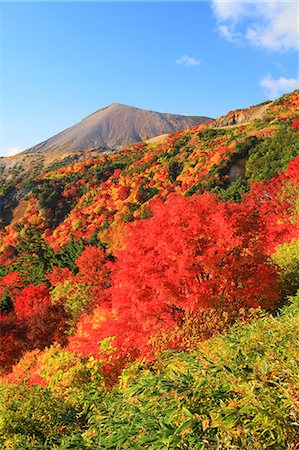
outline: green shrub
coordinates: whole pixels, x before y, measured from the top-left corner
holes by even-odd
[[[235,202],[239,202],[243,199],[243,195],[247,192],[249,191],[250,187],[245,179],[240,178],[231,184],[229,185],[227,189],[225,189],[218,187],[217,187],[211,190],[219,195],[219,200],[224,202],[229,201]]]
[[[246,175],[249,179],[250,182],[260,181],[264,179],[269,179],[279,171],[284,171],[290,161],[296,157],[299,153],[299,144],[298,133],[290,128],[286,128],[286,125],[281,125],[277,133],[272,137],[264,140],[249,151],[249,155],[246,167]]]
[[[0,392],[1,403],[0,406],[0,440],[1,448],[12,449],[29,449],[33,448],[44,449],[56,448],[63,436],[72,434],[84,427],[85,417],[67,402],[60,398],[55,398],[51,393],[49,389],[36,386],[32,386],[28,389],[27,385],[2,385]]]
[[[280,271],[280,280],[281,286],[285,296],[290,295],[294,295],[299,288],[299,240],[295,239],[290,242],[285,243],[277,247],[275,253],[271,257],[272,261],[279,267]]]
[[[265,316],[244,327],[237,327],[226,336],[217,337],[200,345],[198,350],[188,354],[167,352],[160,361],[151,366],[133,365],[123,373],[120,386],[101,404],[90,415],[90,425],[95,434],[92,439],[93,446],[100,449],[139,449],[146,448],[154,450],[163,449],[266,449],[279,450],[294,449],[298,439],[298,399],[297,395],[299,387],[298,364],[298,346],[299,324],[298,309],[299,295],[290,307],[286,308],[279,318]]]

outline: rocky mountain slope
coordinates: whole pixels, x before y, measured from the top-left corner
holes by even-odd
[[[119,148],[126,145],[141,141],[160,135],[183,130],[211,119],[203,116],[186,116],[171,114],[166,114],[158,112],[145,110],[134,107],[116,103],[110,105],[97,111],[83,119],[82,121],[43,142],[36,145],[26,151],[26,153],[54,152],[66,152],[71,151],[86,150],[101,147]]]

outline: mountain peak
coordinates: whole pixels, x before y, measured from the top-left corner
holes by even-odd
[[[128,105],[123,104],[116,102],[114,102],[109,105],[103,108],[104,109],[108,108],[123,107],[131,107]]]
[[[164,134],[168,134],[186,129],[212,119],[202,116],[185,116],[172,114],[168,114],[146,110],[116,102],[98,110],[86,117],[80,122],[41,143],[36,145],[25,151],[25,153],[35,153],[54,152],[63,153],[67,152],[87,150],[100,147],[107,147],[117,149],[124,146],[145,140]]]

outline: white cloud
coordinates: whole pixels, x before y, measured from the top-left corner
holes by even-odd
[[[275,79],[269,74],[261,80],[259,84],[264,90],[266,96],[270,99],[274,99],[285,93],[289,92],[299,87],[299,83],[298,79],[281,77],[277,79]]]
[[[20,147],[15,146],[17,147],[12,147],[4,149],[3,151],[3,155],[6,156],[13,156],[19,153],[24,149]]]
[[[228,20],[236,23],[240,18],[246,14],[249,6],[249,4],[241,1],[232,1],[212,0],[212,4],[214,12],[216,16],[219,20],[224,21]]]
[[[185,55],[183,55],[177,60],[176,61],[177,64],[179,64],[183,65],[187,67],[191,67],[198,66],[201,62],[200,60],[194,57],[189,56]]]
[[[225,38],[227,41],[238,44],[242,44],[242,35],[239,34],[241,33],[236,32],[232,32],[230,28],[229,27],[225,25],[222,25],[218,27],[218,30],[221,36]]]
[[[299,31],[298,2],[294,1],[276,0],[270,1],[248,0],[247,2],[239,0],[238,1],[212,0],[213,10],[218,22],[218,30],[222,36],[231,42],[243,43],[248,43],[255,46],[275,50],[291,50],[298,49],[299,45]]]

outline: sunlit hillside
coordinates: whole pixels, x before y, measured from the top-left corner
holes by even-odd
[[[12,178],[2,187],[2,201],[9,197],[11,187],[22,194],[0,235],[0,353],[1,373],[0,440],[2,448],[13,449],[258,449],[297,449],[299,440],[298,315],[299,258],[299,90],[271,102],[232,112],[214,121],[180,132],[133,145],[121,151],[90,156],[78,161],[61,161],[28,177]]]

